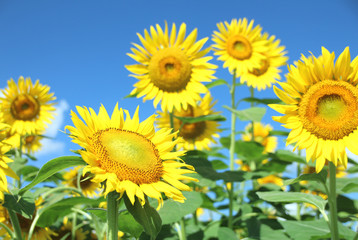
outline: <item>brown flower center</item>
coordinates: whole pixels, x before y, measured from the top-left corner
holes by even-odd
[[[162,90],[169,92],[175,92],[184,90],[191,77],[191,71],[192,67],[189,61],[187,56],[178,48],[171,47],[159,50],[150,60],[148,68],[149,72],[149,76],[153,84]]]
[[[17,96],[15,100],[12,102],[11,107],[11,113],[14,118],[20,120],[31,120],[35,118],[39,115],[40,107],[39,103],[38,102],[33,96],[25,94],[24,94]]]
[[[240,60],[244,60],[250,58],[252,54],[252,47],[249,41],[246,37],[240,35],[236,35],[228,39],[227,44],[227,51],[229,55],[236,59]]]

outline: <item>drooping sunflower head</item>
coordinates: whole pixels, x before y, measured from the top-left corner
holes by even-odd
[[[219,136],[218,132],[222,132],[219,128],[219,123],[215,121],[204,121],[193,123],[187,123],[183,124],[181,120],[174,118],[174,130],[179,132],[179,136],[181,136],[184,141],[178,143],[178,149],[192,150],[193,149],[200,149],[198,150],[208,149],[211,144],[216,142],[214,138],[218,138]],[[185,117],[197,117],[212,114],[219,114],[213,108],[216,102],[212,102],[213,99],[210,93],[207,93],[203,98],[196,107],[189,106],[187,110],[175,111],[173,112],[174,116]],[[157,119],[158,128],[166,128],[170,127],[170,114],[166,111],[157,113],[161,116]]]
[[[266,52],[263,53],[265,58],[260,61],[260,66],[248,71],[248,72],[242,74],[240,78],[241,83],[246,83],[249,87],[251,86],[259,90],[264,90],[268,87],[271,87],[272,84],[276,83],[276,80],[281,80],[280,71],[281,73],[280,67],[286,64],[288,57],[284,55],[287,53],[284,46],[280,46],[280,40],[275,40],[275,36],[271,36],[270,37],[268,33],[264,33],[260,38],[267,41],[268,48]]]
[[[200,94],[205,93],[208,91],[202,82],[210,82],[214,77],[215,70],[216,66],[207,62],[213,57],[205,56],[209,51],[209,48],[201,50],[207,39],[207,37],[196,42],[197,34],[197,29],[193,30],[185,39],[186,29],[186,24],[182,22],[177,35],[176,26],[173,22],[170,34],[166,23],[164,30],[157,24],[156,27],[150,26],[150,33],[145,29],[144,36],[137,34],[142,45],[135,44],[128,55],[139,63],[125,66],[138,81],[134,86],[135,87],[131,94],[137,94],[138,98],[144,96],[143,101],[152,99],[155,108],[161,100],[161,107],[163,111],[167,110],[172,112],[174,108],[178,110],[182,108],[187,109],[189,105],[196,106],[196,101],[200,100]]]
[[[53,115],[52,113],[55,109],[51,101],[55,100],[54,94],[49,92],[50,88],[48,86],[40,84],[38,79],[34,85],[30,78],[26,78],[20,77],[17,84],[12,78],[8,82],[8,87],[2,91],[4,97],[0,97],[0,106],[2,110],[2,121],[12,126],[11,127],[11,134],[18,133],[22,135],[29,134],[33,134],[37,131],[43,131],[47,125],[46,124],[51,122]]]
[[[94,176],[92,181],[98,183],[105,182],[105,188],[104,194],[107,195],[109,192],[116,191],[121,194],[126,193],[133,205],[136,196],[143,205],[145,202],[145,195],[158,200],[160,208],[163,202],[162,192],[169,198],[183,203],[185,198],[180,190],[191,191],[189,187],[178,180],[190,180],[195,181],[196,179],[183,175],[187,173],[193,173],[193,167],[182,162],[180,157],[185,153],[181,151],[171,152],[173,148],[179,141],[179,139],[172,140],[176,137],[177,133],[172,133],[172,129],[161,129],[156,132],[154,128],[155,114],[140,123],[138,115],[138,107],[132,119],[127,110],[118,109],[117,104],[110,118],[105,108],[101,105],[98,115],[92,109],[77,107],[77,111],[83,120],[80,119],[76,113],[71,112],[74,127],[70,126],[65,127],[70,131],[73,141],[86,150],[79,150],[82,157],[88,164],[83,171],[84,174],[90,171]]]
[[[277,137],[271,136],[269,134],[271,130],[272,132],[272,126],[268,124],[267,125],[263,125],[263,124],[259,122],[255,122],[254,125],[253,133],[254,137],[253,140],[259,143],[264,146],[264,153],[273,152],[274,152],[277,146]],[[242,135],[242,139],[245,141],[252,141],[252,125],[250,122],[245,128],[245,134]]]
[[[85,196],[90,197],[98,196],[98,193],[100,189],[100,185],[98,182],[94,182],[92,181],[93,177],[89,172],[82,174],[81,167],[77,167],[71,170],[70,170],[63,175],[64,181],[65,179],[64,184],[69,186],[72,187],[76,188],[80,187],[80,188]]]
[[[224,62],[223,67],[228,68],[231,73],[236,72],[237,76],[239,76],[250,71],[256,71],[253,69],[258,69],[262,68],[264,62],[267,58],[265,54],[269,51],[268,40],[260,36],[262,28],[258,25],[254,27],[254,20],[249,21],[245,18],[241,19],[232,19],[231,23],[223,22],[218,23],[217,26],[219,31],[214,31],[212,39],[214,43],[213,46],[214,54],[219,56],[218,59]]]
[[[337,167],[337,162],[341,162],[346,169],[347,165],[347,160],[346,147],[355,154],[358,154],[358,149],[356,145],[358,138],[358,62],[357,57],[352,63],[348,46],[334,63],[335,55],[322,47],[322,56],[317,58],[314,56],[307,58],[303,56],[302,59],[293,66],[289,66],[289,71],[286,83],[280,83],[283,90],[274,87],[275,94],[287,105],[273,104],[269,106],[285,116],[273,117],[273,119],[284,124],[283,126],[287,128],[292,129],[287,139],[287,144],[296,143],[297,149],[306,149],[306,157],[308,162],[311,159],[316,161],[316,171],[319,172],[325,164],[326,160],[333,162]]]

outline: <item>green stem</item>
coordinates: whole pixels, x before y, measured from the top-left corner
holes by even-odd
[[[235,136],[236,128],[235,130],[236,124],[236,116],[232,111],[231,114],[231,130],[230,151],[230,170],[232,171],[234,170],[234,166],[235,142],[236,138]],[[231,187],[228,191],[229,197],[229,210],[228,227],[233,230],[233,210],[234,184],[235,183],[231,182]],[[230,90],[231,98],[231,106],[234,110],[235,108],[235,98],[236,78],[236,69],[233,74],[233,76],[232,85]]]
[[[336,198],[337,198],[336,193],[336,167],[330,160],[329,165],[329,192],[328,196],[330,215],[331,235],[331,239],[334,240],[339,240],[338,223],[337,209],[337,205]]]
[[[181,235],[180,233],[181,237],[181,240],[186,240],[185,224],[183,217],[180,221],[180,229]]]
[[[118,198],[118,193],[115,191],[111,191],[107,196],[107,240],[118,240],[118,213],[119,209]]]
[[[77,225],[76,227],[77,221],[77,213],[75,212],[74,211],[72,221],[72,225],[71,234],[72,240],[77,240],[75,239],[76,235],[75,232],[76,234]]]
[[[251,126],[252,124],[251,131],[251,135],[252,133],[251,140],[251,141],[255,141],[254,130],[254,121],[251,121]],[[250,92],[251,98],[254,98],[254,88],[252,87],[250,87]],[[254,107],[254,102],[251,102],[251,107]]]
[[[18,218],[16,214],[13,210],[8,209],[9,216],[11,220],[12,225],[14,229],[15,237],[16,240],[22,240],[22,233]]]

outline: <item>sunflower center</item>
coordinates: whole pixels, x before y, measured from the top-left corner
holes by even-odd
[[[184,90],[191,77],[192,67],[187,56],[178,48],[170,47],[159,50],[150,60],[148,68],[149,72],[149,76],[153,84],[162,90],[169,92],[175,92]]]
[[[266,73],[269,67],[269,61],[266,59],[262,59],[264,60],[261,60],[260,64],[260,68],[255,68],[251,71],[249,72],[252,74],[257,75],[255,76],[260,76],[265,73]]]
[[[159,153],[152,142],[145,137],[135,132],[119,129],[110,128],[98,131],[93,135],[95,149],[100,157],[99,160],[100,167],[104,169],[108,172],[115,173],[120,181],[128,180],[138,184],[147,184],[159,181],[163,171],[163,167],[162,162],[159,156]]]
[[[228,39],[227,44],[227,50],[228,54],[235,58],[239,60],[242,60],[250,58],[252,54],[252,47],[248,39],[240,35],[236,35]]]
[[[312,86],[303,97],[299,107],[299,115],[302,120],[304,128],[319,138],[322,138],[326,140],[338,140],[343,138],[353,132],[358,126],[358,88],[345,81],[324,80]]]
[[[25,94],[24,94],[17,96],[11,105],[11,113],[15,119],[22,120],[31,120],[38,116],[40,109],[40,105],[36,99],[33,96]]]
[[[25,139],[25,145],[30,145],[35,141],[36,137],[35,135],[28,135],[30,136],[26,136]]]
[[[184,124],[180,132],[180,136],[187,140],[188,139],[195,140],[195,139],[203,134],[205,130],[206,125],[205,121],[203,121],[201,122]]]

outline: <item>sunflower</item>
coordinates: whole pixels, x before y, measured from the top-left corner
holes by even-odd
[[[90,197],[98,196],[98,192],[101,184],[91,181],[93,178],[90,173],[86,173],[81,175],[80,177],[79,184],[82,191],[85,196]],[[71,187],[78,188],[78,179],[79,171],[83,168],[79,167],[73,168],[75,169],[70,170],[63,175],[64,181],[65,179],[64,184],[69,186]]]
[[[40,84],[38,79],[34,85],[30,78],[26,78],[20,77],[17,85],[12,78],[8,82],[8,88],[2,91],[4,97],[0,97],[0,107],[2,110],[2,121],[10,125],[11,125],[11,134],[18,133],[22,135],[29,134],[33,134],[37,131],[43,131],[47,125],[45,123],[50,123],[53,116],[51,112],[55,110],[54,103],[49,102],[56,99],[53,93],[49,93],[50,88],[48,86]]]
[[[12,160],[5,155],[7,152],[11,150],[12,146],[8,143],[6,143],[5,135],[1,134],[0,145],[0,204],[2,204],[4,200],[4,192],[8,192],[7,177],[7,176],[11,177],[15,179],[18,179],[18,177],[15,173],[7,164],[14,161]],[[5,129],[10,127],[6,124],[0,123],[0,132],[6,131],[7,130]]]
[[[53,231],[57,234],[54,236],[52,236],[52,240],[61,240],[66,239],[64,240],[70,239],[68,240],[72,239],[72,227],[73,229],[72,222],[70,221],[68,221],[68,217],[65,217],[61,226],[60,229]],[[87,236],[90,233],[87,231],[85,231],[81,228],[77,228],[75,232],[75,239],[78,240],[85,240]],[[68,236],[66,238],[62,238],[66,235]]]
[[[154,127],[155,115],[153,115],[141,123],[139,122],[138,111],[138,107],[132,119],[127,110],[118,109],[117,103],[110,119],[105,107],[101,105],[98,115],[91,109],[77,107],[80,116],[84,119],[84,123],[72,110],[71,115],[75,127],[69,126],[65,127],[70,131],[74,142],[86,150],[79,150],[82,157],[88,164],[83,171],[83,175],[90,171],[94,176],[92,181],[98,183],[105,182],[105,195],[112,191],[116,191],[122,195],[126,193],[132,204],[134,204],[136,196],[143,206],[145,203],[145,195],[157,199],[159,203],[158,208],[163,204],[162,192],[169,198],[179,202],[184,202],[185,198],[180,190],[187,191],[192,189],[178,180],[189,180],[196,181],[196,179],[183,175],[186,173],[194,173],[193,167],[182,162],[180,156],[184,155],[184,151],[170,152],[180,139],[173,140],[178,133],[172,133],[172,129],[161,129],[155,133]],[[126,116],[124,120],[124,112]]]
[[[257,181],[260,185],[270,184],[274,184],[282,188],[284,188],[283,186],[283,182],[282,178],[278,177],[274,175],[270,175],[262,178],[258,178]]]
[[[275,94],[287,105],[273,104],[269,106],[285,116],[273,117],[273,119],[284,124],[283,126],[287,128],[292,129],[287,138],[287,145],[296,142],[295,148],[302,149],[306,149],[306,160],[316,160],[316,172],[320,172],[325,164],[326,160],[331,161],[335,166],[339,161],[346,169],[347,165],[347,160],[346,147],[355,154],[358,154],[358,149],[356,144],[358,140],[358,57],[352,63],[348,46],[334,63],[335,55],[322,47],[322,56],[317,58],[313,56],[308,58],[303,56],[301,60],[295,64],[297,66],[290,66],[286,83],[280,83],[283,90],[274,87]]]
[[[219,136],[218,132],[222,132],[219,128],[219,123],[215,121],[204,121],[193,123],[189,123],[183,124],[181,120],[174,118],[174,130],[177,131],[179,130],[179,135],[185,140],[181,143],[178,143],[178,149],[182,149],[188,150],[197,149],[201,150],[206,149],[208,150],[210,145],[216,142],[214,138],[218,138]],[[212,98],[210,93],[207,93],[198,105],[194,107],[190,105],[187,110],[183,110],[179,111],[175,110],[173,112],[174,116],[185,117],[196,117],[213,114],[219,114],[213,108],[216,102],[212,102]],[[159,112],[160,117],[158,117],[157,123],[159,128],[170,127],[170,116],[168,112]]]
[[[313,195],[321,197],[323,200],[327,200],[328,198],[329,197],[325,194],[319,191],[315,191],[304,189],[302,189],[301,192],[304,193]],[[318,208],[314,205],[309,203],[305,203],[303,204],[307,207],[309,207],[313,209],[317,209]]]
[[[260,61],[260,67],[254,69],[250,71],[244,73],[240,78],[241,83],[246,83],[249,87],[251,86],[259,90],[264,90],[272,84],[276,83],[276,80],[281,80],[280,72],[282,71],[278,68],[286,64],[288,57],[284,56],[286,54],[284,46],[280,46],[280,40],[275,40],[275,36],[271,36],[269,37],[268,33],[265,33],[260,37],[264,40],[268,41],[268,51],[264,52],[265,58]]]
[[[32,154],[40,150],[42,146],[41,141],[44,137],[40,134],[33,134],[29,135],[25,135],[22,139],[22,143],[23,151],[29,154]]]
[[[263,124],[259,122],[255,122],[254,125],[254,134],[253,132],[254,137],[254,141],[260,143],[263,147],[264,145],[264,149],[263,153],[269,153],[274,152],[277,147],[277,137],[270,136],[269,134],[273,129],[271,125],[267,124],[268,125],[263,125]],[[245,128],[245,134],[242,135],[242,139],[245,141],[251,141],[252,139],[252,125],[250,122]]]
[[[261,68],[261,63],[267,59],[265,55],[269,49],[267,39],[261,37],[261,32],[262,28],[258,25],[253,28],[254,20],[249,21],[245,18],[241,19],[232,19],[231,23],[226,22],[217,24],[219,32],[215,30],[212,39],[215,44],[213,44],[214,55],[219,55],[218,60],[224,61],[223,67],[228,68],[231,73],[236,72],[237,76],[239,76],[250,71]]]
[[[207,62],[213,58],[205,55],[211,50],[209,48],[201,50],[208,38],[205,38],[195,42],[197,37],[197,29],[193,30],[185,39],[186,29],[186,24],[182,22],[177,35],[176,30],[176,26],[174,22],[169,36],[167,23],[164,30],[157,24],[155,29],[152,25],[150,28],[150,34],[145,29],[144,36],[137,34],[143,46],[134,43],[135,48],[131,48],[132,53],[127,54],[140,64],[128,65],[126,67],[138,81],[134,86],[135,87],[131,94],[136,94],[138,98],[144,96],[143,101],[153,99],[155,109],[160,101],[162,110],[172,112],[174,108],[178,110],[182,108],[187,109],[189,105],[196,106],[196,101],[200,100],[200,94],[208,92],[207,88],[201,82],[210,82],[214,77],[214,70],[217,66]]]

